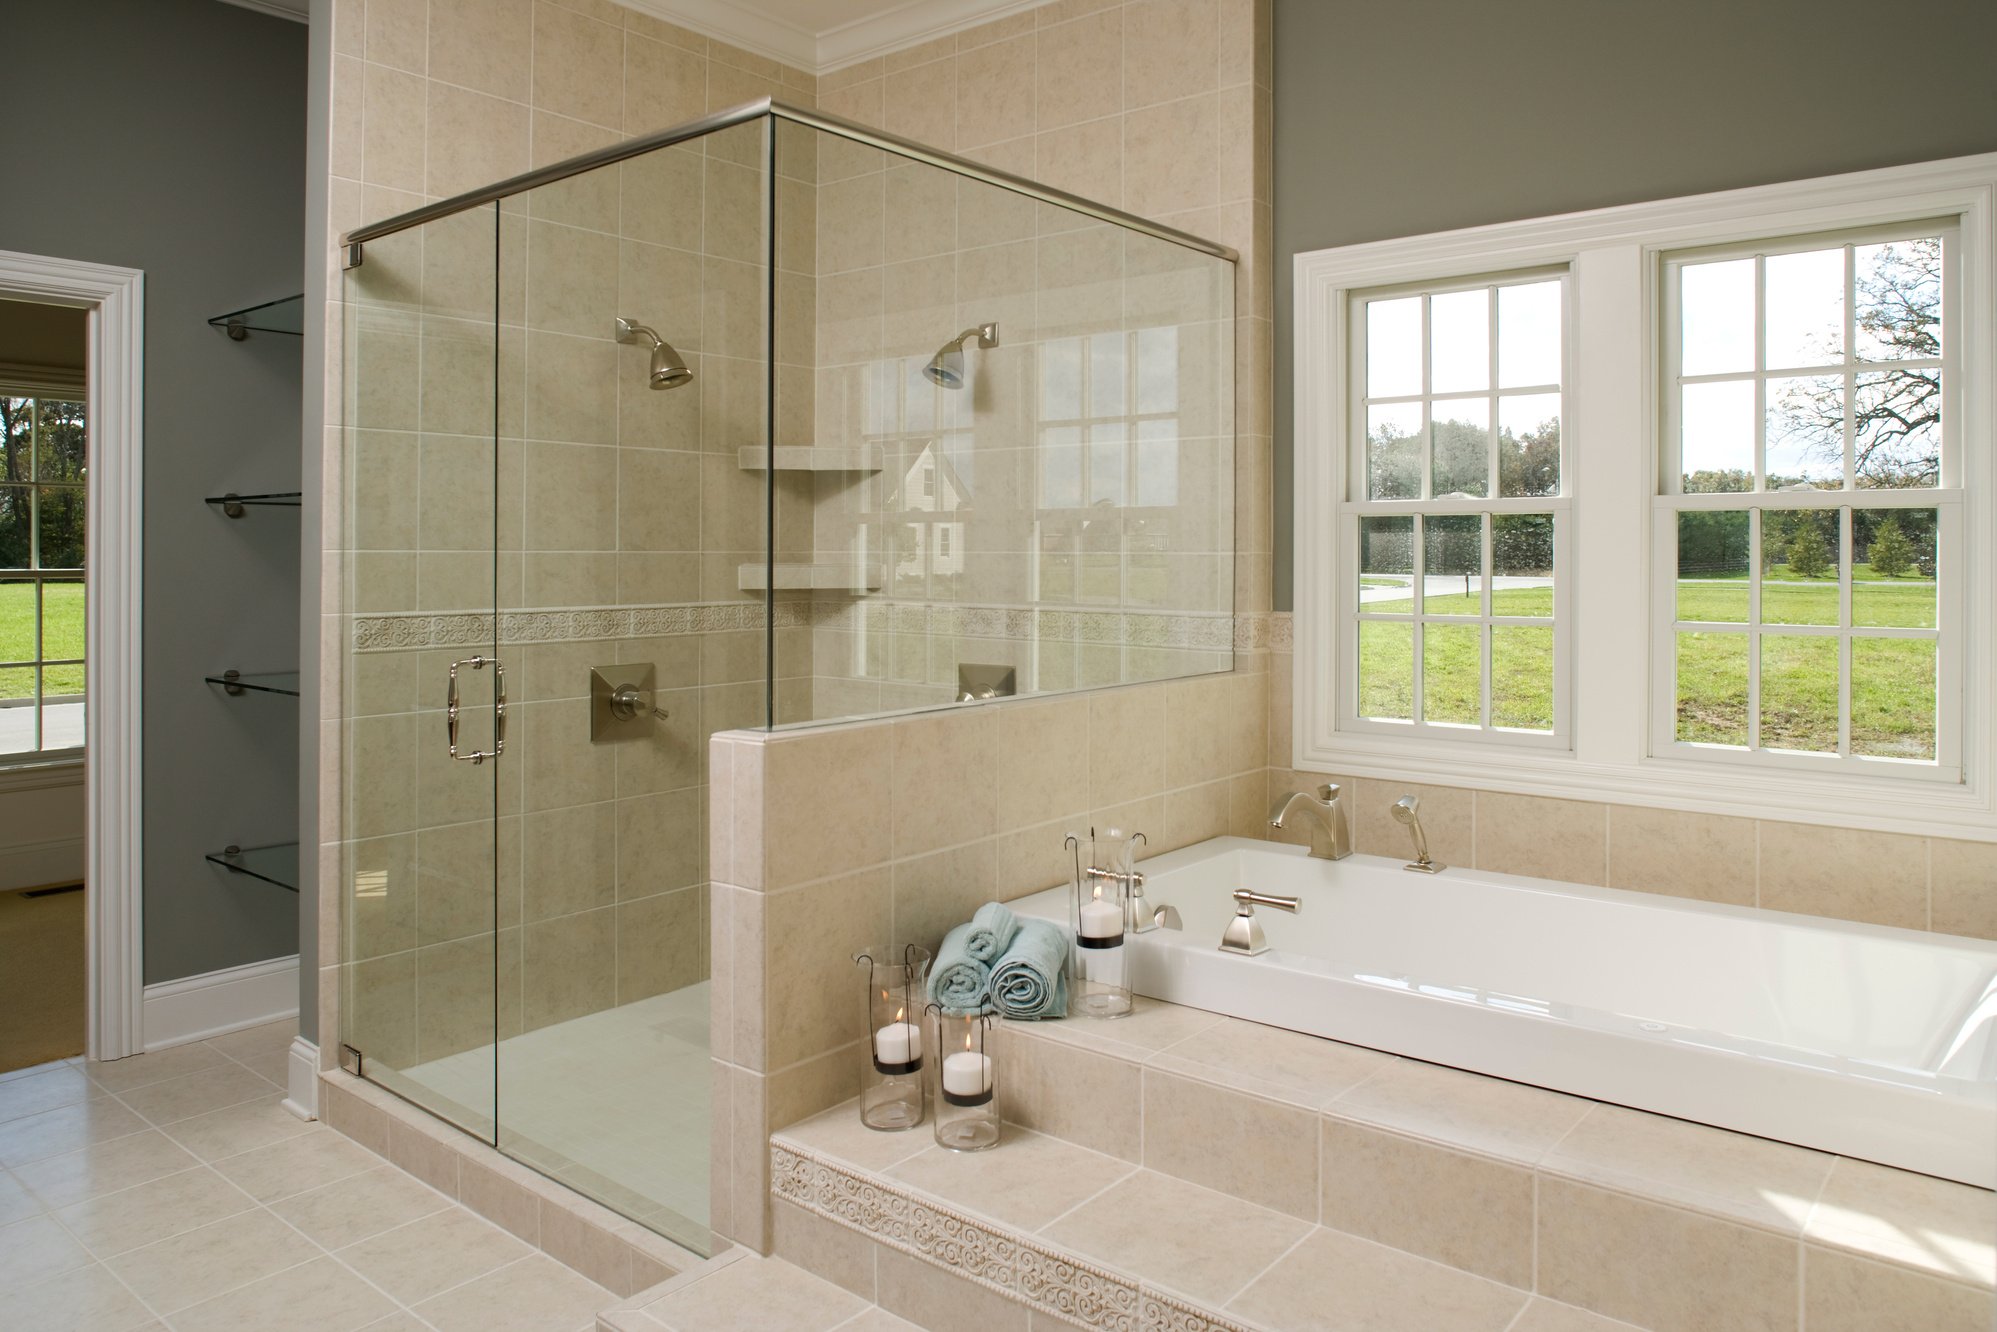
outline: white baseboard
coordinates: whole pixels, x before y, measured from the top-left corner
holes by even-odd
[[[150,1052],[298,1015],[298,959],[295,955],[146,986],[143,1005],[143,1048]]]
[[[319,1061],[318,1046],[301,1036],[295,1038],[289,1050],[288,1067],[288,1094],[282,1105],[284,1109],[300,1119],[313,1120],[318,1118]]]
[[[85,842],[81,836],[0,847],[0,890],[33,888],[82,882],[85,870]]]

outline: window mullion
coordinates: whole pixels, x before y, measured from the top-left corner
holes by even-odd
[[[1838,755],[1847,759],[1852,756],[1851,717],[1853,704],[1852,681],[1853,635],[1852,595],[1856,558],[1853,542],[1855,529],[1853,508],[1847,507],[1839,510],[1840,549],[1839,556],[1839,620],[1840,632],[1838,640],[1839,676]]]
[[[1755,368],[1753,404],[1753,459],[1754,491],[1766,491],[1769,487],[1766,463],[1767,447],[1766,280],[1766,258],[1758,255],[1754,259],[1754,339],[1753,364]]]
[[[1480,724],[1488,729],[1494,725],[1492,705],[1492,678],[1494,658],[1493,600],[1494,540],[1494,522],[1491,514],[1481,515],[1482,535],[1482,585],[1480,603],[1482,620],[1479,631],[1480,647]]]
[[[1842,420],[1844,488],[1849,491],[1855,488],[1856,467],[1855,458],[1855,403],[1856,357],[1855,334],[1856,327],[1855,246],[1848,244],[1843,247],[1844,275],[1843,330],[1844,336]]]
[[[1760,722],[1761,604],[1763,560],[1762,555],[1762,511],[1758,507],[1750,512],[1749,599],[1746,634],[1748,649],[1747,737],[1749,751],[1761,751]]]
[[[1411,681],[1410,720],[1417,725],[1423,725],[1425,682],[1424,676],[1426,597],[1426,516],[1418,513],[1414,516],[1412,566],[1414,570],[1411,633]]]

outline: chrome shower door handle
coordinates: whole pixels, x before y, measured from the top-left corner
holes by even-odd
[[[449,756],[454,760],[481,764],[488,759],[496,759],[503,754],[505,742],[507,703],[503,663],[497,658],[476,656],[450,663],[446,708],[447,733]],[[494,668],[494,748],[490,751],[475,750],[465,754],[459,754],[459,720],[461,707],[459,668],[466,665],[478,671],[489,665]]]

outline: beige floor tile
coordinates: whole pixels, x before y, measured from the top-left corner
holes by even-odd
[[[127,1189],[67,1206],[58,1213],[61,1221],[100,1257],[108,1257],[180,1234],[253,1208],[254,1201],[217,1173],[204,1167],[180,1172]]]
[[[288,1091],[290,1071],[290,1054],[287,1048],[271,1052],[248,1054],[237,1057],[237,1062],[277,1088]]]
[[[1667,1200],[1798,1235],[1831,1169],[1834,1158],[1820,1152],[1634,1110],[1598,1105],[1540,1162],[1543,1170]]]
[[[1642,1332],[1635,1325],[1611,1319],[1571,1306],[1536,1297],[1531,1299],[1509,1332]]]
[[[1402,1060],[1376,1077],[1351,1089],[1325,1107],[1327,1114],[1362,1121],[1458,1147],[1524,1163],[1536,1162],[1577,1124],[1593,1103],[1554,1092],[1412,1060]]]
[[[29,1286],[0,1286],[0,1327],[47,1332],[129,1332],[157,1325],[152,1315],[135,1295],[101,1264],[94,1263]]]
[[[296,1019],[270,1023],[207,1039],[203,1044],[229,1057],[240,1060],[248,1056],[287,1051],[297,1035],[298,1029]]]
[[[204,1043],[198,1042],[114,1061],[86,1063],[85,1070],[92,1081],[107,1091],[117,1092],[187,1074],[202,1069],[226,1065],[226,1057]]]
[[[85,1100],[95,1089],[81,1069],[70,1065],[56,1065],[27,1076],[0,1081],[0,1123]]]
[[[1997,1278],[1997,1195],[1982,1189],[1845,1158],[1838,1159],[1806,1225],[1806,1237],[1813,1243],[1879,1258],[1989,1288]]]
[[[43,1209],[41,1202],[20,1182],[9,1172],[0,1169],[0,1225],[9,1224],[39,1214]]]
[[[433,1332],[429,1325],[421,1320],[415,1315],[406,1311],[399,1311],[365,1326],[362,1332]]]
[[[932,1147],[934,1140],[927,1127],[905,1132],[882,1132],[869,1129],[860,1122],[857,1102],[847,1102],[781,1130],[775,1137],[797,1144],[819,1155],[880,1172]]]
[[[919,1326],[876,1306],[866,1310],[846,1322],[837,1325],[836,1332],[922,1332]]]
[[[383,1160],[339,1133],[320,1127],[311,1132],[215,1162],[215,1169],[265,1204],[379,1167]]]
[[[196,1166],[199,1162],[179,1145],[154,1129],[87,1149],[39,1161],[15,1170],[13,1174],[49,1208],[58,1208],[93,1197],[134,1186]]]
[[[270,1209],[329,1250],[341,1248],[452,1206],[451,1199],[392,1166],[385,1166],[272,1203]]]
[[[154,1125],[163,1125],[249,1101],[268,1098],[272,1089],[266,1080],[234,1062],[122,1092],[118,1098]]]
[[[441,1332],[573,1332],[595,1328],[597,1311],[615,1302],[615,1296],[538,1251],[492,1274],[473,1280],[414,1306],[414,1311]]]
[[[1356,1327],[1375,1332],[1504,1332],[1526,1301],[1526,1293],[1363,1240],[1320,1228],[1225,1307],[1227,1311],[1294,1332],[1345,1332]]]
[[[998,1150],[965,1154],[934,1147],[889,1170],[886,1174],[955,1206],[1022,1229],[1035,1231],[1133,1172],[1131,1164],[1059,1140],[1007,1125]]]
[[[151,1307],[166,1315],[318,1256],[321,1250],[271,1214],[258,1208],[105,1260],[108,1267]]]
[[[15,1168],[136,1133],[151,1127],[145,1120],[112,1096],[98,1095],[86,1100],[15,1119],[0,1125],[0,1165]]]
[[[173,1314],[175,1332],[261,1332],[281,1328],[286,1332],[353,1332],[398,1311],[392,1301],[330,1257],[323,1256],[263,1278]]]
[[[37,1216],[0,1227],[0,1288],[30,1284],[88,1264],[94,1259],[57,1221],[45,1216]]]
[[[783,1261],[750,1257],[724,1266],[709,1275],[646,1306],[648,1314],[678,1332],[825,1332],[864,1310],[866,1300]]]
[[[1234,1018],[1224,1018],[1151,1059],[1148,1067],[1223,1083],[1243,1091],[1312,1108],[1318,1108],[1397,1062],[1393,1055]]]
[[[1918,1328],[1922,1332],[1987,1332],[1997,1324],[1997,1303],[1990,1292],[1908,1270],[1810,1246],[1805,1249],[1804,1320],[1809,1332],[1871,1332],[1888,1327]]]
[[[270,1095],[174,1122],[163,1131],[205,1161],[214,1161],[313,1132],[321,1126],[299,1118],[282,1108],[282,1096]]]
[[[529,1246],[466,1210],[454,1207],[371,1237],[338,1251],[342,1261],[406,1306],[411,1306],[436,1294],[492,1272],[529,1254]]]
[[[1040,1232],[1050,1242],[1209,1304],[1225,1301],[1312,1228],[1298,1219],[1146,1170],[1102,1194]]]

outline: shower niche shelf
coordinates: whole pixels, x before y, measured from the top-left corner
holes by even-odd
[[[248,848],[232,845],[220,851],[208,853],[204,859],[236,873],[295,892],[299,891],[299,847],[296,842]]]
[[[211,326],[223,329],[232,340],[243,341],[254,331],[302,336],[304,329],[304,298],[302,293],[209,318],[208,322]]]
[[[792,590],[866,592],[879,590],[884,583],[878,568],[857,568],[849,564],[780,563],[770,567],[759,562],[738,566],[738,588],[743,591]]]
[[[774,450],[776,471],[821,472],[880,472],[884,465],[884,451],[880,445],[863,445],[855,447],[820,447],[807,446],[777,446]],[[738,452],[738,465],[742,471],[758,472],[769,470],[772,450],[760,447],[741,447]]]
[[[204,503],[220,506],[225,515],[231,518],[242,518],[248,507],[281,507],[302,508],[302,492],[285,492],[244,495],[231,492],[219,496],[206,497]]]
[[[268,693],[296,698],[300,696],[300,672],[278,672],[250,673],[228,670],[203,677],[207,683],[221,686],[226,694],[234,696],[249,692]]]

